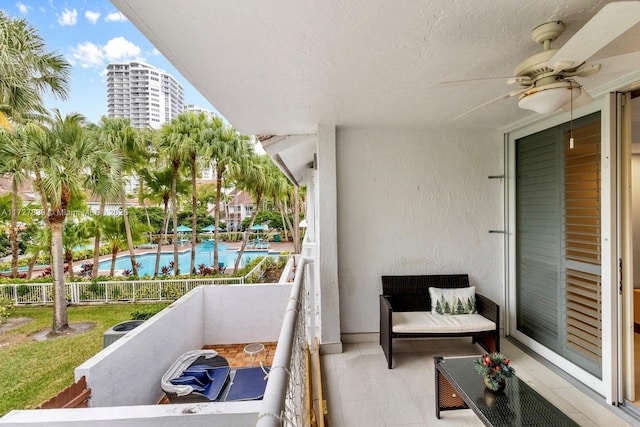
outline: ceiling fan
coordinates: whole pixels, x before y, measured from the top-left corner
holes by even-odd
[[[514,84],[520,87],[471,109],[453,119],[456,120],[488,105],[515,96],[519,97],[518,104],[520,108],[532,110],[541,114],[554,112],[562,108],[567,109],[587,104],[592,100],[588,93],[574,78],[588,77],[601,71],[612,72],[640,70],[640,50],[627,54],[606,58],[593,64],[585,63],[588,59],[640,21],[640,1],[621,1],[607,4],[595,15],[570,39],[559,49],[551,48],[551,44],[565,29],[562,21],[547,22],[533,29],[532,40],[542,45],[543,50],[529,57],[516,66],[513,77],[507,79],[507,84]],[[462,82],[442,82],[443,85]],[[477,79],[484,82],[489,79]]]

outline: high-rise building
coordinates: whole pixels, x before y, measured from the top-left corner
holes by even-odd
[[[184,107],[184,111],[189,111],[197,114],[202,113],[203,113],[208,117],[214,117],[216,114],[212,111],[203,107],[198,106],[194,104],[185,104]]]
[[[107,65],[107,113],[109,117],[125,117],[130,119],[132,126],[138,128],[151,127],[157,129],[183,111],[184,105],[184,90],[182,85],[172,76],[162,70],[141,62],[131,62],[127,63],[112,63]]]

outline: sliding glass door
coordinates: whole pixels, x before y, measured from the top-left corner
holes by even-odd
[[[516,329],[522,333],[598,378],[602,378],[602,290],[601,251],[602,201],[600,112],[515,140],[515,277]]]

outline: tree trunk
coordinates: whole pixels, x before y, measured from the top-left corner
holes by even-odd
[[[163,202],[164,204],[163,220],[161,229],[160,233],[160,237],[157,248],[156,255],[156,259],[154,271],[154,277],[157,277],[158,275],[160,265],[161,249],[162,243],[165,237],[166,227],[168,223],[168,203],[169,201],[165,198]]]
[[[67,303],[64,278],[64,270],[63,247],[62,240],[63,224],[64,218],[56,217],[50,224],[51,230],[51,239],[52,271],[54,295],[54,315],[52,329],[52,333],[59,333],[63,332],[69,328],[68,322]]]
[[[40,250],[38,249],[33,255],[29,262],[29,265],[27,275],[27,279],[31,279],[32,277],[34,268],[37,261],[38,255],[39,257]]]
[[[247,242],[250,232],[246,234],[246,237],[244,237],[235,262],[234,267],[234,272],[238,271],[239,265],[246,247]],[[252,228],[256,217],[257,217],[258,211],[259,210],[255,209],[252,215],[248,229],[249,231]],[[258,193],[256,200],[256,206],[258,206],[260,202],[261,198],[261,193]]]
[[[19,255],[18,236],[17,215],[18,205],[18,186],[16,180],[12,178],[12,188],[11,211],[11,218],[10,239],[12,256],[11,257],[11,278],[19,278],[18,267]]]
[[[279,202],[281,201],[276,201],[276,205],[281,214],[283,226],[284,241],[289,241],[288,230],[292,230],[292,226],[290,220],[286,214],[286,206],[284,206]],[[286,200],[285,203],[286,205]]]
[[[213,270],[220,274],[219,257],[218,249],[219,235],[219,230],[220,212],[219,208],[221,199],[222,185],[222,175],[225,171],[225,167],[221,166],[219,171],[216,166],[216,201],[214,213],[214,223],[215,227],[214,232],[214,249]]]
[[[68,266],[70,280],[74,278],[73,265],[73,254],[71,250],[67,250],[69,251],[64,251],[64,254],[65,260]]]
[[[197,187],[196,185],[197,169],[195,153],[191,157],[191,168],[192,190],[192,230],[191,243],[192,245],[190,263],[190,274],[195,274],[195,261],[197,237]]]
[[[300,236],[300,232],[299,219],[300,218],[299,187],[296,185],[294,185],[294,195],[293,218],[293,225],[292,232],[293,230],[294,249],[294,253],[301,254],[302,250],[302,241]]]
[[[122,190],[122,195],[121,199],[122,205],[122,212],[126,235],[128,248],[132,267],[132,273],[134,276],[138,276],[138,272],[135,254],[130,226],[128,213],[128,209],[126,205],[126,197],[123,185]]]
[[[285,198],[284,205],[283,207],[282,202],[281,204],[279,200],[276,200],[276,204],[281,213],[283,225],[284,238],[285,242],[289,240],[288,234],[288,230],[292,229],[290,220],[286,214],[287,212],[287,205],[286,200]]]
[[[91,277],[94,278],[98,277],[99,273],[100,242],[101,236],[101,231],[102,221],[104,213],[106,202],[105,198],[101,198],[95,231],[94,242],[93,267],[92,268]]]
[[[114,277],[115,271],[115,267],[117,256],[119,249],[117,244],[114,244],[111,251],[111,258],[110,273],[110,277]]]
[[[179,165],[174,162],[173,167],[172,185],[171,194],[172,213],[173,229],[173,242],[174,264],[174,275],[178,276],[179,272],[178,245],[177,218],[177,180]]]
[[[36,183],[39,193],[40,197],[40,201],[42,205],[43,209],[43,215],[45,226],[49,227],[49,211],[46,193],[44,187],[40,171],[36,171]]]
[[[138,198],[141,203],[144,210],[148,228],[149,232],[148,231],[149,243],[153,243],[152,238],[152,232],[149,213],[148,210],[146,203],[146,199],[144,196],[144,191],[143,182],[141,179],[139,187],[139,193]]]

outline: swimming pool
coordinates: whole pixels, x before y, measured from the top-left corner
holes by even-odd
[[[156,253],[144,253],[146,254],[136,255],[136,260],[140,265],[138,272],[139,276],[152,276],[154,272],[156,257]],[[195,265],[197,270],[199,265],[203,264],[209,267],[213,266],[213,245],[199,244],[196,247]],[[219,262],[228,267],[233,266],[237,257],[238,250],[231,249],[223,243],[220,243],[218,252]],[[179,267],[182,272],[187,272],[190,265],[191,249],[179,252]],[[251,260],[259,256],[274,256],[264,251],[244,251],[240,266],[242,267]],[[115,265],[115,270],[131,270],[131,261],[128,255],[117,257]],[[160,275],[163,266],[169,266],[173,259],[173,252],[162,252],[160,256]],[[111,267],[111,259],[99,262],[99,270],[104,271],[109,271]]]

